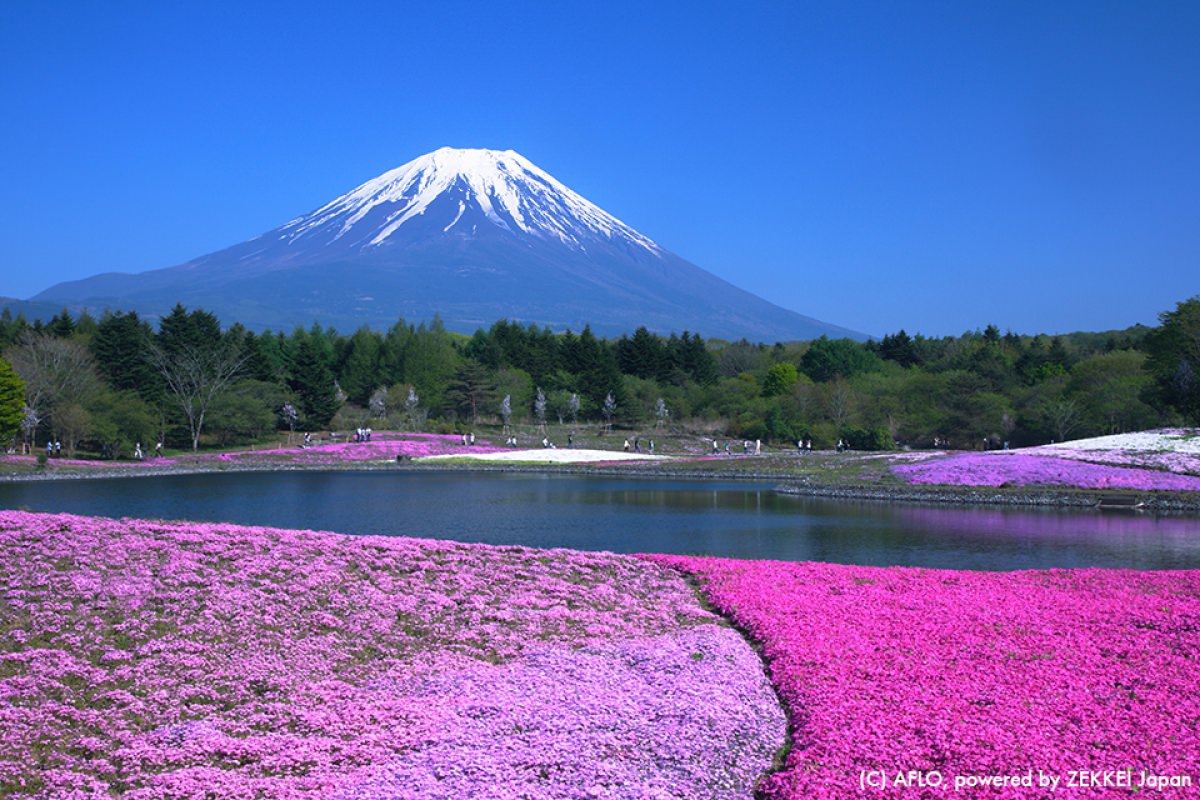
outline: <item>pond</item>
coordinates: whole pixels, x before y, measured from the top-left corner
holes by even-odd
[[[104,516],[181,519],[479,542],[622,552],[655,552],[785,560],[811,560],[846,564],[992,570],[1092,567],[1147,569],[1200,569],[1200,521],[1193,517],[1156,517],[1135,512],[1080,512],[920,506],[801,498],[776,494],[767,483],[631,479],[519,473],[337,472],[226,473],[0,484],[0,507]]]

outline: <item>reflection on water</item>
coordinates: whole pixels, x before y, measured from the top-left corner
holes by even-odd
[[[409,535],[475,542],[630,552],[666,552],[751,558],[994,570],[1091,566],[1161,569],[1200,568],[1200,519],[1129,513],[977,509],[861,503],[776,495],[768,485],[493,473],[232,473],[0,485],[0,506],[96,515],[183,519],[330,530],[353,534]]]

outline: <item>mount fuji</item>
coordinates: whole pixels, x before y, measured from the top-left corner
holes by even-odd
[[[135,274],[109,273],[55,285],[30,300],[92,311],[133,309],[150,316],[166,314],[177,302],[211,311],[225,322],[240,322],[252,329],[288,329],[317,322],[347,333],[365,324],[381,331],[402,318],[413,323],[439,315],[448,329],[468,333],[504,319],[579,331],[588,323],[598,335],[620,335],[643,325],[659,333],[698,331],[709,337],[770,342],[830,336],[865,337],[771,304],[678,257],[576,193],[514,151],[442,148],[374,178],[319,208],[255,238],[177,266]]]

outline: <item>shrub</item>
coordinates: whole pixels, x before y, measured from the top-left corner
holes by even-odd
[[[844,428],[840,437],[850,449],[857,450],[871,451],[890,450],[894,448],[894,443],[890,433],[886,428],[881,427],[866,429],[855,427]]]

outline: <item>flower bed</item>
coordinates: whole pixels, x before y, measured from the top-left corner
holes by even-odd
[[[1025,450],[1030,453],[1103,464],[1140,467],[1200,476],[1200,432],[1195,429],[1164,429],[1153,431],[1115,435],[1053,444]]]
[[[48,798],[179,798],[746,797],[784,739],[783,715],[754,655],[737,633],[700,607],[678,575],[631,557],[203,524],[117,520],[0,511],[0,796]]]
[[[1194,797],[1200,766],[1200,572],[1156,573],[1103,570],[988,573],[651,556],[653,562],[674,566],[699,579],[713,604],[760,641],[773,680],[789,706],[794,732],[785,770],[770,777],[763,787],[767,798],[938,797],[1124,797],[1130,790],[1067,787],[1072,770],[1129,771],[1135,785],[1144,769],[1153,775],[1189,776],[1193,787],[1152,792],[1161,797]],[[989,775],[1036,775],[1040,772],[1063,780],[1055,794],[1022,787],[953,790],[954,781]],[[896,786],[896,776],[911,770],[943,786]],[[863,786],[881,773],[889,784],[883,791]]]
[[[458,458],[491,463],[531,463],[564,464],[589,463],[603,465],[634,461],[655,461],[670,460],[670,457],[643,453],[589,449],[568,449],[544,448],[495,451],[491,449],[481,452],[474,448],[451,453],[422,457],[427,463]]]
[[[416,433],[401,434],[376,434],[371,441],[330,443],[313,446],[227,453],[216,456],[222,460],[233,461],[258,459],[277,461],[284,460],[300,464],[318,464],[335,465],[347,463],[371,461],[393,461],[399,456],[410,458],[421,458],[438,455],[460,455],[497,452],[503,450],[482,440],[471,446],[463,446],[460,436]]]
[[[1059,457],[1049,457],[1022,451],[996,451],[984,453],[962,453],[920,462],[892,465],[891,472],[914,484],[977,486],[1061,486],[1091,489],[1124,489],[1190,491],[1200,491],[1200,477],[1138,468],[1130,468],[1090,463]]]

